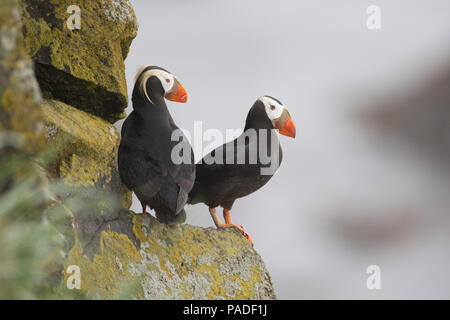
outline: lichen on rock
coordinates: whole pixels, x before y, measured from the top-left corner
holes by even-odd
[[[241,235],[233,230],[219,230],[184,225],[174,229],[160,223],[148,214],[136,214],[128,210],[132,194],[121,184],[117,169],[117,152],[119,137],[114,127],[100,118],[60,102],[47,100],[41,105],[49,138],[48,143],[58,155],[49,166],[48,171],[69,186],[67,199],[74,195],[84,202],[95,201],[87,210],[81,210],[78,202],[73,206],[67,205],[74,217],[74,241],[65,264],[80,266],[83,278],[81,291],[88,297],[103,299],[113,298],[124,283],[137,281],[137,287],[132,296],[138,299],[271,299],[275,296],[269,275],[260,256]],[[99,190],[107,193],[109,200],[92,196]]]
[[[221,230],[184,225],[174,229],[160,223],[150,215],[135,214],[131,212],[133,223],[133,232],[141,245],[137,246],[124,235],[108,231],[102,233],[99,250],[91,260],[82,254],[81,246],[76,246],[70,251],[67,264],[79,265],[84,276],[81,291],[102,299],[112,298],[121,284],[127,281],[138,280],[138,284],[133,297],[137,299],[274,299],[275,295],[269,274],[261,258],[244,238],[233,229]]]
[[[64,243],[60,249],[66,265],[80,266],[81,282],[80,298],[119,298],[124,287],[132,285],[131,297],[137,299],[274,299],[275,295],[269,274],[260,256],[235,229],[220,230],[183,225],[173,229],[161,224],[149,214],[137,214],[129,210],[132,200],[130,191],[121,183],[117,166],[117,152],[121,137],[112,123],[121,117],[127,102],[124,61],[137,29],[136,17],[128,0],[94,0],[78,2],[83,16],[80,30],[67,30],[67,7],[74,3],[64,0],[4,0],[0,5],[0,133],[13,133],[22,137],[27,150],[33,156],[32,167],[41,166],[39,180],[45,182],[46,187],[35,185],[49,194],[44,201],[46,208],[45,221],[54,226]],[[59,285],[50,282],[43,284],[54,293],[53,298],[75,296],[66,286],[67,274],[58,277]],[[62,275],[59,264],[53,264],[52,274]]]
[[[66,191],[61,197],[71,204],[67,206],[73,213],[75,230],[86,254],[90,256],[98,248],[101,231],[106,228],[131,234],[131,220],[127,218],[126,211],[131,206],[131,193],[121,182],[117,167],[117,151],[120,140],[119,134],[113,125],[98,117],[58,101],[50,100],[44,100],[42,104],[42,112],[47,133],[47,146],[46,153],[50,155],[46,162],[46,169],[50,177],[54,180],[63,182]],[[75,197],[78,201],[69,201]]]
[[[23,20],[23,30],[26,50],[36,64],[36,75],[45,98],[58,100],[103,118],[110,122],[114,122],[123,117],[128,102],[124,66],[124,60],[129,52],[129,47],[137,32],[137,24],[133,9],[128,1],[114,1],[110,0],[96,1],[82,1],[76,4],[80,7],[80,29],[68,29],[67,22],[72,15],[66,11],[74,2],[70,0],[22,0]]]
[[[19,134],[26,140],[25,144],[27,151],[36,152],[43,144],[43,131],[39,104],[41,97],[30,59],[26,54],[24,48],[22,33],[21,34],[22,25],[20,17],[20,11],[18,2],[14,0],[9,0],[1,5],[0,10],[0,131],[4,131],[13,132]]]

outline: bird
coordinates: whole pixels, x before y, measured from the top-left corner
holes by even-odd
[[[207,204],[211,216],[217,228],[234,227],[253,245],[253,240],[249,234],[245,232],[242,225],[237,225],[232,222],[230,213],[236,199],[247,196],[264,186],[271,178],[282,162],[282,152],[278,137],[279,133],[294,139],[296,134],[295,126],[289,111],[278,99],[270,96],[261,96],[253,105],[249,111],[246,120],[245,127],[242,134],[234,140],[220,146],[212,151],[196,164],[196,177],[193,188],[190,193],[188,203],[192,205],[199,203]],[[269,170],[268,162],[260,155],[265,153],[275,162],[275,170]],[[218,216],[216,210],[218,206],[223,207],[224,224]],[[256,134],[259,132],[267,132],[265,140],[264,135]],[[251,140],[252,132],[256,132]],[[263,173],[264,168],[268,171]],[[253,157],[253,162],[249,160]]]
[[[159,222],[172,226],[177,226],[179,222],[184,222],[186,215],[184,208],[195,179],[195,165],[194,154],[189,142],[176,125],[167,107],[165,99],[186,104],[188,97],[187,92],[178,79],[168,71],[160,67],[151,65],[146,65],[138,69],[132,94],[132,102],[133,110],[124,122],[121,131],[121,140],[118,150],[118,166],[120,178],[127,188],[134,192],[142,205],[142,212],[146,213],[147,206],[154,210]],[[190,161],[178,162],[173,160],[171,155],[174,146],[181,143],[184,147],[181,151],[181,157],[184,151]],[[172,136],[174,132],[180,132],[178,141],[173,141]]]

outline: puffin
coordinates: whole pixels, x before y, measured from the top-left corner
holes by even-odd
[[[147,206],[154,210],[157,220],[170,226],[175,226],[180,222],[184,222],[186,215],[184,208],[195,180],[195,164],[193,151],[189,142],[176,125],[167,107],[165,99],[176,102],[187,103],[187,92],[178,79],[168,71],[158,66],[147,65],[141,67],[137,73],[132,94],[132,102],[133,110],[124,122],[121,131],[121,140],[118,150],[118,167],[121,180],[127,187],[135,193],[141,204],[143,213],[146,213]],[[173,161],[171,156],[172,150],[177,144],[182,144],[181,153],[186,152],[191,161]],[[177,141],[171,137],[175,131],[179,132]]]
[[[295,139],[296,132],[294,123],[289,112],[278,99],[270,96],[261,96],[253,105],[249,111],[246,120],[245,127],[242,134],[234,140],[220,146],[212,151],[196,164],[196,177],[194,186],[189,195],[188,203],[192,205],[199,203],[207,204],[211,216],[217,228],[234,227],[253,245],[253,241],[250,235],[245,232],[242,225],[237,225],[232,222],[230,213],[234,203],[238,199],[249,195],[261,188],[272,178],[282,161],[282,152],[279,140],[279,134]],[[218,216],[216,210],[219,206],[223,208],[224,224]],[[270,163],[261,155],[266,155],[274,163]],[[275,169],[269,170],[273,164]]]

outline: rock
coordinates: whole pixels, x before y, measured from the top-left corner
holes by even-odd
[[[118,232],[128,233],[133,240],[135,240],[131,231],[131,219],[127,218],[126,213],[131,204],[131,192],[121,183],[117,166],[117,152],[120,141],[119,134],[114,126],[100,118],[58,101],[46,100],[42,104],[42,110],[45,123],[48,160],[45,160],[48,174],[55,181],[61,180],[65,185],[58,184],[55,193],[60,195],[61,200],[73,214],[75,230],[83,246],[85,254],[92,257],[93,252],[98,249],[101,231],[105,228],[109,228]],[[63,195],[60,189],[64,188]]]
[[[0,195],[27,181],[36,181],[33,185],[37,187],[42,187],[42,194],[46,194],[46,176],[28,159],[38,153],[44,145],[44,131],[42,113],[40,104],[41,100],[41,93],[33,71],[33,66],[30,59],[25,53],[22,36],[20,31],[22,27],[19,3],[15,0],[8,0],[0,6],[0,176]]]
[[[120,135],[111,123],[121,117],[127,101],[123,61],[137,29],[134,14],[127,0],[94,0],[81,2],[82,20],[80,30],[67,30],[67,8],[72,1],[21,0],[23,18],[17,0],[5,0],[0,5],[0,164],[11,151],[8,140],[15,148],[24,149],[34,158],[26,158],[27,175],[22,167],[16,166],[21,180],[13,176],[5,182],[0,180],[0,198],[19,182],[32,182],[25,193],[39,195],[39,200],[29,197],[19,215],[13,214],[8,217],[21,217],[22,221],[12,221],[17,229],[24,230],[22,222],[35,231],[30,242],[27,230],[20,234],[32,252],[33,264],[26,259],[20,270],[29,270],[29,278],[34,279],[25,297],[45,299],[52,293],[51,299],[90,298],[183,299],[274,299],[275,295],[270,277],[260,256],[236,230],[220,230],[184,225],[173,229],[161,224],[149,214],[142,215],[129,211],[131,204],[131,192],[121,183],[117,166],[117,152],[120,140]],[[81,290],[68,290],[66,285],[69,275],[62,272],[70,265],[78,265],[81,272]],[[11,292],[16,281],[11,277],[6,291]],[[11,139],[3,139],[5,135],[14,135]],[[30,281],[20,285],[29,286]]]
[[[8,0],[0,6],[0,131],[4,133],[20,135],[20,139],[24,139],[23,146],[28,152],[36,152],[42,147],[44,134],[39,104],[41,100],[41,95],[38,84],[34,75],[33,67],[30,59],[25,53],[21,31],[22,27],[20,15],[20,8],[16,0]]]
[[[45,0],[22,0],[23,14],[23,32],[25,40],[25,48],[35,63],[36,75],[45,98],[58,100],[100,117],[112,123],[125,116],[124,110],[127,106],[128,102],[124,63],[131,43],[137,32],[137,21],[133,10],[128,0],[106,0],[84,1],[78,3],[80,15],[80,29],[70,29],[72,20],[71,16],[77,12],[69,6],[75,4],[70,0],[51,1]]]
[[[41,94],[30,57],[25,52],[22,34],[22,24],[19,4],[17,0],[3,0],[0,4],[0,177],[0,243],[5,244],[0,247],[0,264],[1,276],[0,299],[35,299],[50,292],[52,286],[61,282],[60,276],[55,279],[54,272],[60,272],[63,266],[60,252],[61,240],[54,232],[54,227],[43,222],[47,207],[53,201],[45,172],[36,164],[35,157],[41,151],[45,141],[41,102]]]
[[[131,193],[121,184],[117,169],[117,151],[120,136],[111,124],[97,117],[57,101],[45,100],[42,105],[48,144],[52,147],[50,153],[58,156],[49,162],[48,171],[52,177],[59,178],[69,187],[61,200],[73,214],[75,236],[65,233],[65,237],[71,239],[69,256],[65,265],[76,265],[80,267],[83,279],[81,292],[89,297],[108,299],[117,296],[124,282],[137,282],[138,287],[133,296],[139,299],[189,299],[221,299],[240,298],[269,299],[275,297],[269,275],[260,257],[240,234],[231,230],[216,230],[185,225],[175,229],[168,228],[149,215],[138,215],[128,211],[131,201]],[[84,209],[79,204],[93,202]]]
[[[70,251],[67,265],[79,265],[81,272],[81,291],[94,298],[107,299],[117,297],[125,283],[136,283],[132,298],[137,299],[276,299],[269,274],[261,258],[248,242],[234,229],[219,230],[185,225],[174,229],[161,224],[153,216],[130,213],[133,221],[133,231],[140,244],[139,247],[125,235],[110,231],[103,231],[100,242],[100,249],[92,260],[82,254],[81,246],[77,245]]]

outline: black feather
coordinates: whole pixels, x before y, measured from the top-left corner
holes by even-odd
[[[269,166],[262,162],[259,156],[260,139],[257,134],[256,145],[257,143],[258,156],[255,164],[249,164],[250,157],[249,153],[252,149],[248,140],[245,141],[245,148],[238,148],[238,141],[244,141],[242,136],[215,149],[202,159],[196,166],[196,178],[194,186],[189,196],[189,202],[192,204],[202,202],[211,207],[221,206],[227,209],[231,209],[236,199],[244,197],[254,192],[263,186],[271,179],[272,175],[261,175],[261,168]],[[267,116],[263,103],[258,100],[249,111],[246,122],[243,134],[244,135],[252,129],[257,131],[265,128],[270,135],[270,130],[274,129],[271,121]],[[222,164],[207,164],[204,160],[211,156],[223,154],[223,159]],[[226,149],[233,148],[234,164],[226,164]],[[279,156],[277,167],[281,164],[282,158],[282,152],[277,136],[274,147],[278,148]],[[272,156],[272,143],[269,135],[266,146],[268,156]],[[245,164],[238,164],[237,159],[241,156],[243,151],[245,154]]]
[[[182,211],[187,201],[187,195],[192,188],[195,178],[195,169],[193,153],[190,144],[183,135],[181,139],[191,154],[192,163],[174,164],[171,158],[171,150],[179,141],[171,141],[172,132],[179,129],[175,124],[167,108],[164,98],[164,90],[159,80],[155,77],[150,77],[147,82],[147,89],[151,102],[138,91],[139,77],[133,91],[133,111],[124,122],[122,129],[122,137],[118,153],[118,163],[119,171],[122,181],[129,189],[134,191],[141,203],[155,210],[157,218],[162,222],[168,223],[176,220],[176,216]],[[162,68],[152,66],[151,68]]]

